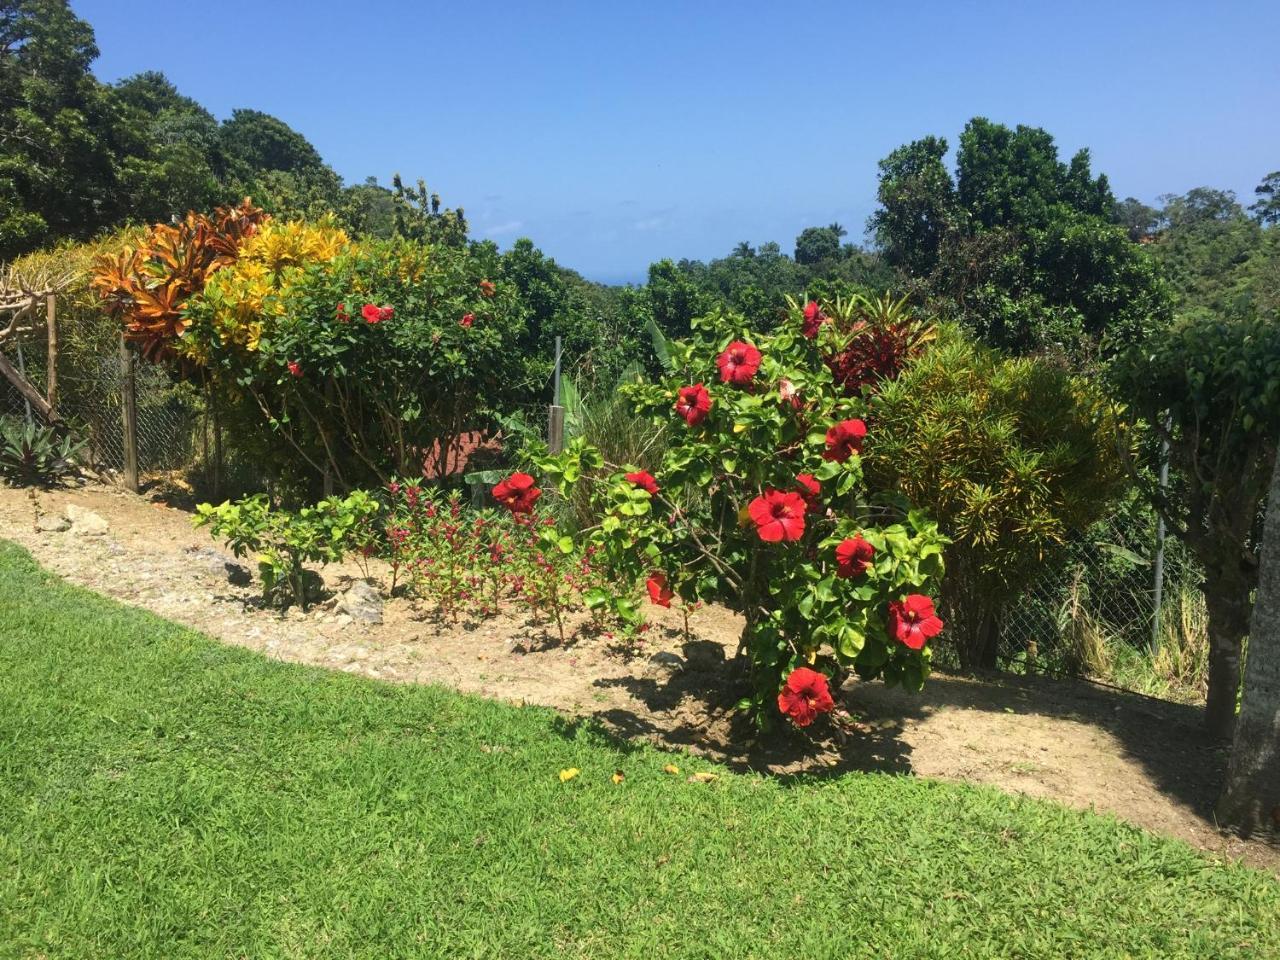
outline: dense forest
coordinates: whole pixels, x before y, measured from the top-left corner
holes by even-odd
[[[583,374],[608,374],[647,348],[647,320],[671,336],[686,333],[690,319],[720,305],[767,324],[779,315],[787,296],[827,296],[849,291],[904,294],[939,317],[958,320],[991,345],[1019,354],[1052,353],[1075,365],[1090,365],[1168,323],[1176,311],[1276,317],[1280,311],[1280,171],[1264,175],[1248,208],[1230,191],[1204,187],[1160,198],[1159,207],[1114,196],[1106,177],[1093,171],[1088,149],[1062,160],[1050,132],[1026,125],[1013,128],[978,117],[961,130],[951,170],[949,140],[929,135],[895,150],[879,163],[878,208],[867,225],[868,246],[848,242],[849,231],[839,224],[804,229],[787,250],[779,242],[737,243],[722,259],[655,262],[639,288],[610,288],[590,283],[521,239],[502,255],[505,271],[520,285],[538,350],[559,334]],[[95,80],[91,68],[98,53],[92,29],[61,0],[8,0],[0,5],[0,261],[57,243],[88,240],[129,225],[162,221],[247,197],[284,220],[328,216],[355,238],[422,234],[426,219],[447,220],[457,242],[467,242],[464,209],[441,211],[441,200],[421,184],[345,183],[305,137],[280,119],[247,107],[221,121],[155,71],[107,84]]]

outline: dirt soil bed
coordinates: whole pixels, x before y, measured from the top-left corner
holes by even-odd
[[[1111,814],[1156,832],[1178,837],[1208,852],[1280,871],[1280,848],[1225,836],[1212,825],[1212,806],[1224,770],[1225,754],[1200,732],[1198,709],[1071,681],[1016,677],[981,679],[935,674],[922,694],[913,695],[872,683],[847,685],[841,698],[855,720],[844,733],[815,743],[789,731],[761,738],[731,708],[741,695],[730,663],[741,624],[730,612],[710,607],[691,616],[691,637],[684,638],[678,613],[652,608],[655,625],[638,655],[627,655],[606,638],[577,630],[564,646],[544,624],[513,613],[476,623],[443,624],[415,602],[400,597],[386,601],[379,624],[356,621],[332,601],[283,617],[258,605],[257,590],[231,555],[190,523],[189,512],[103,485],[36,493],[0,487],[0,535],[23,545],[46,567],[73,582],[269,656],[401,682],[429,682],[519,703],[537,703],[598,722],[616,734],[690,749],[736,768],[779,774],[829,775],[854,770],[875,770],[981,783]],[[333,565],[322,571],[327,588],[340,593],[362,576],[355,566]],[[105,530],[91,520],[59,531],[68,506],[84,508],[106,521]]]

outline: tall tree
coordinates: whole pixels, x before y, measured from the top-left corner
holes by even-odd
[[[1092,174],[1088,150],[1078,151],[1067,164],[1060,161],[1053,138],[1043,129],[1021,126],[1013,129],[980,117],[970,120],[961,135],[954,182],[944,164],[947,142],[932,136],[897,149],[880,163],[879,208],[869,221],[885,258],[908,274],[920,295],[937,313],[957,319],[993,345],[1017,353],[1056,352],[1085,366],[1099,354],[1110,355],[1169,320],[1168,298],[1150,257],[1115,221],[1117,207],[1105,177]]]
[[[943,239],[955,229],[958,212],[953,181],[943,161],[948,149],[947,140],[930,136],[901,147],[879,162],[878,210],[870,218],[869,225],[879,247],[889,264],[916,276],[926,275],[936,266]]]
[[[1247,836],[1269,834],[1280,838],[1280,457],[1272,472],[1256,599],[1251,622],[1243,691],[1225,789],[1217,808],[1218,822]]]
[[[795,243],[795,262],[804,265],[813,265],[829,259],[836,259],[840,256],[841,248],[840,240],[842,234],[836,231],[844,229],[837,224],[826,227],[813,227],[804,229],[797,237]]]
[[[88,67],[98,54],[91,26],[73,14],[65,0],[0,0],[0,259],[59,236],[85,237],[120,214],[116,196],[116,165],[110,140],[110,108]]]
[[[1271,482],[1280,430],[1280,324],[1254,316],[1231,320],[1201,312],[1182,319],[1167,331],[1120,357],[1110,371],[1131,414],[1153,424],[1169,443],[1172,474],[1168,490],[1153,487],[1143,473],[1137,478],[1176,536],[1186,543],[1204,570],[1204,593],[1208,616],[1209,658],[1206,727],[1223,740],[1231,737],[1239,691],[1242,641],[1248,632],[1253,592],[1258,582],[1259,514]]]
[[[1280,171],[1274,171],[1265,176],[1254,192],[1259,199],[1249,207],[1260,224],[1267,225],[1280,224]]]

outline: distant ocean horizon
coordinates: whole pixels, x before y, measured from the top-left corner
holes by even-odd
[[[646,268],[643,270],[623,273],[581,272],[584,278],[594,283],[606,286],[613,286],[642,285],[647,282],[648,272]]]

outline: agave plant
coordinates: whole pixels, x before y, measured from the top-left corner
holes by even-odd
[[[76,461],[85,444],[77,440],[64,430],[7,417],[0,419],[0,476],[17,485],[33,485],[48,486],[77,473]]]

